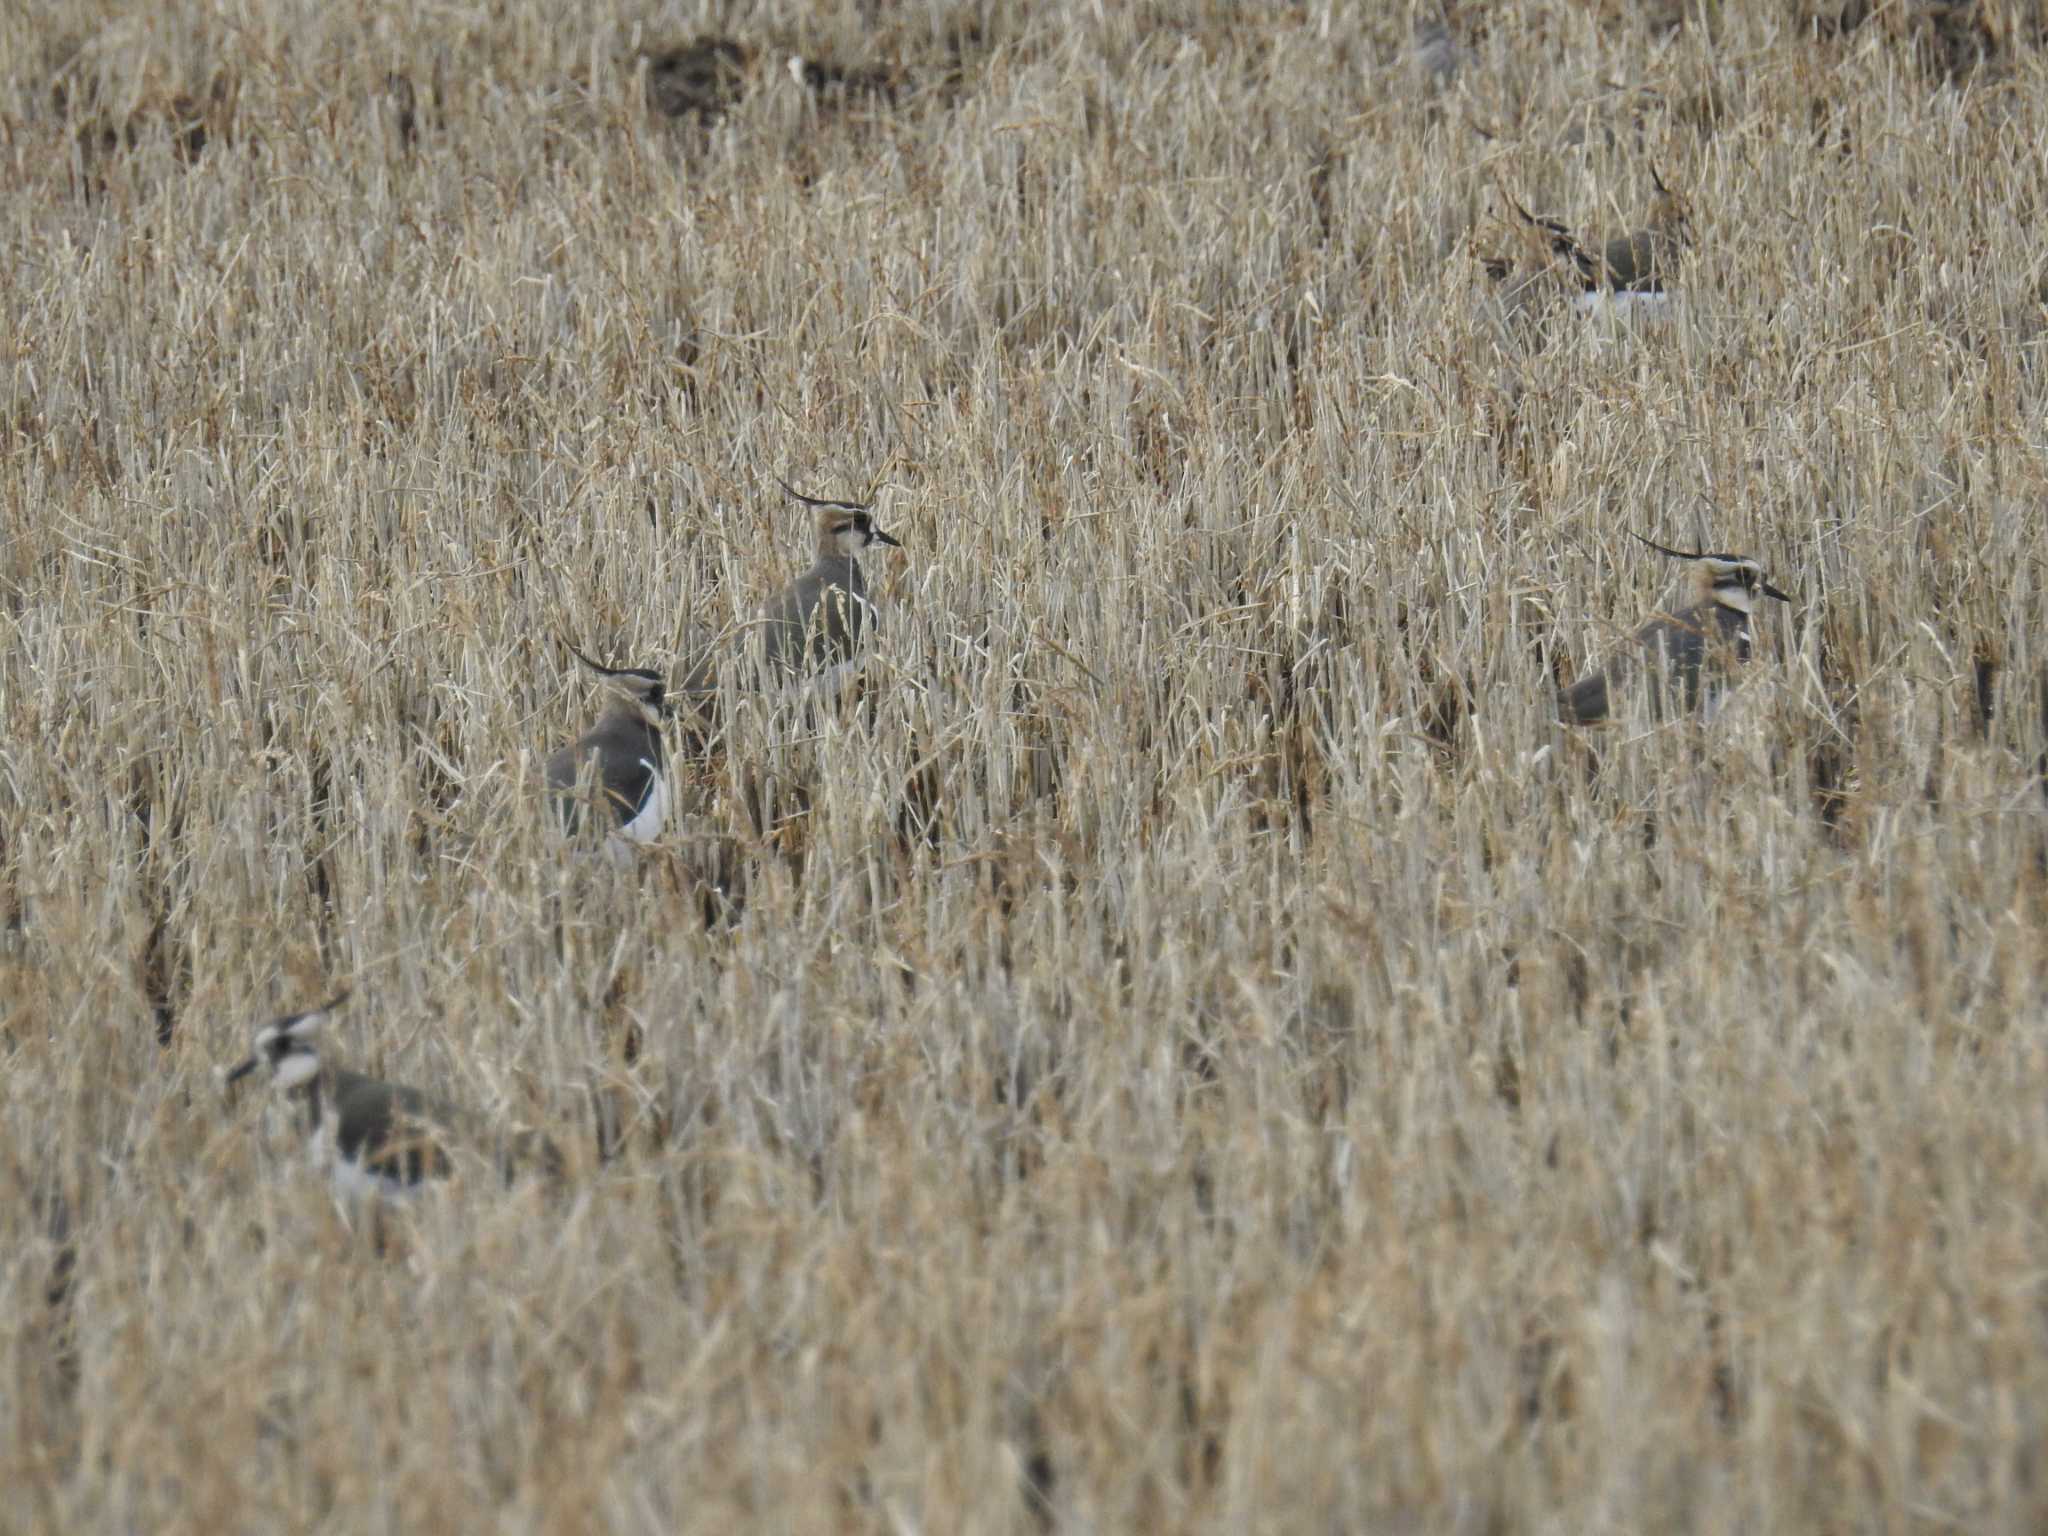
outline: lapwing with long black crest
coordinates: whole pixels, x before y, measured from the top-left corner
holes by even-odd
[[[569,831],[576,832],[589,798],[599,801],[599,814],[617,836],[636,844],[651,843],[661,834],[670,810],[671,795],[661,729],[671,707],[662,675],[647,669],[605,667],[564,641],[565,649],[602,679],[615,698],[606,713],[578,741],[553,753],[546,766],[546,779]]]
[[[1501,196],[1550,254],[1568,261],[1582,290],[1575,302],[1581,308],[1621,299],[1636,303],[1659,303],[1667,297],[1685,251],[1694,242],[1690,202],[1667,185],[1654,166],[1648,168],[1656,193],[1647,225],[1595,244],[1582,239],[1560,220],[1534,214],[1501,188]]]
[[[859,664],[861,653],[879,619],[858,559],[876,546],[904,547],[877,524],[872,504],[811,497],[777,479],[784,492],[814,512],[815,556],[813,564],[787,588],[762,604],[757,656],[765,683],[772,688],[794,686],[828,692]],[[718,663],[714,657],[700,664],[681,691],[700,706],[708,702],[718,688]]]
[[[1689,601],[1675,612],[1655,614],[1636,630],[1629,645],[1599,667],[1557,692],[1559,717],[1568,724],[1595,724],[1617,714],[1616,692],[1637,676],[1648,689],[1652,714],[1658,718],[1703,707],[1711,715],[1724,689],[1726,665],[1747,663],[1753,647],[1751,621],[1758,595],[1790,603],[1791,596],[1767,581],[1759,561],[1739,554],[1675,550],[1637,534],[1632,536],[1660,554],[1691,563]]]

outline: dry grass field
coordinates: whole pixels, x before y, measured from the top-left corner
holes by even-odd
[[[1526,0],[1458,8],[940,0],[422,7],[307,0],[23,0],[0,14],[0,1531],[1772,1532],[2039,1531],[2048,1520],[2048,806],[2043,790],[2048,55],[2028,3]],[[728,675],[723,750],[683,764],[673,830],[625,870],[571,852],[544,818],[539,764],[599,707],[561,643],[677,676],[809,560],[807,522],[774,482],[863,497],[907,547],[866,560],[888,622],[858,686],[828,710],[751,697]],[[553,1136],[567,1173],[503,1185],[479,1159],[408,1207],[351,1210],[307,1166],[285,1107],[221,1081],[259,1023],[346,986],[333,1055]],[[1760,615],[1757,660],[1715,720],[1558,727],[1553,689],[1625,638],[1678,574],[1628,534],[1751,553],[1797,600]],[[1697,241],[1664,315],[1575,315],[1559,270],[1490,277],[1485,257],[1524,256],[1497,189],[1597,233],[1648,207],[1652,166],[1692,201]],[[698,80],[661,51],[715,33],[745,44]],[[807,92],[789,52],[889,77]]]

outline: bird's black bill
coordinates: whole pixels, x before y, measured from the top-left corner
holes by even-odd
[[[1767,582],[1761,582],[1760,589],[1765,596],[1789,603],[1793,600],[1790,595],[1778,589]]]
[[[259,1064],[258,1058],[252,1056],[239,1064],[228,1073],[225,1081],[231,1085],[251,1073]]]
[[[877,528],[870,530],[874,542],[898,548],[903,547],[899,540]]]

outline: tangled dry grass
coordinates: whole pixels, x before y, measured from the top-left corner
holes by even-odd
[[[2048,1511],[2048,1057],[2044,1052],[2042,159],[2048,86],[2030,7],[1508,2],[1482,12],[1204,3],[432,8],[38,0],[0,12],[0,603],[0,1527],[23,1530],[2039,1530]],[[907,553],[870,564],[891,620],[856,701],[821,717],[736,699],[724,755],[690,766],[678,829],[629,872],[566,858],[537,813],[538,765],[594,708],[556,632],[612,662],[680,669],[809,558],[777,473],[824,494],[877,493]],[[347,983],[359,999],[331,1042],[345,1061],[547,1129],[573,1165],[559,1187],[466,1175],[391,1220],[381,1251],[300,1167],[287,1125],[219,1084],[255,1022]],[[1655,605],[1672,575],[1627,532],[1750,552],[1798,596],[1719,720],[1561,733],[1551,691]],[[1648,201],[1650,164],[1686,190],[1698,229],[1680,307],[1654,326],[1572,315],[1561,275],[1497,285],[1499,185],[1588,229],[1619,228]],[[714,31],[742,44],[694,75],[674,50]]]

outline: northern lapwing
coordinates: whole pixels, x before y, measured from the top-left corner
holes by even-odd
[[[345,990],[314,1009],[282,1017],[258,1029],[251,1055],[226,1074],[230,1085],[261,1068],[267,1069],[272,1088],[304,1105],[312,1162],[329,1173],[340,1193],[354,1197],[369,1194],[403,1197],[415,1192],[425,1178],[445,1176],[450,1166],[444,1139],[455,1122],[453,1111],[415,1089],[338,1068],[323,1060],[317,1037],[327,1018],[349,1000]]]
[[[577,792],[587,770],[592,794],[601,801],[617,835],[633,843],[648,844],[659,836],[667,819],[671,799],[660,727],[670,708],[663,677],[651,670],[606,668],[564,642],[566,648],[586,667],[600,676],[616,697],[610,709],[576,742],[553,753],[545,767],[549,791],[555,796],[568,830],[573,834],[579,826],[584,802]]]
[[[1583,291],[1575,303],[1584,308],[1621,295],[1654,302],[1666,297],[1683,253],[1693,240],[1691,209],[1685,198],[1668,187],[1654,167],[1649,170],[1656,191],[1649,222],[1645,227],[1612,237],[1595,250],[1558,220],[1535,215],[1501,189],[1504,198],[1548,252],[1567,259]]]
[[[879,615],[869,593],[857,557],[877,545],[901,548],[900,542],[877,526],[871,505],[809,497],[777,479],[786,494],[815,511],[816,556],[813,565],[791,585],[762,606],[759,657],[769,686],[799,684],[826,692],[858,664],[860,652]],[[717,662],[709,659],[698,667],[683,691],[701,702],[717,691]]]
[[[1743,555],[1677,551],[1635,534],[1647,546],[1671,558],[1691,562],[1692,601],[1675,613],[1657,613],[1635,631],[1631,646],[1557,693],[1559,717],[1568,724],[1592,724],[1608,720],[1615,710],[1615,694],[1641,665],[1654,716],[1698,708],[1704,695],[1711,714],[1721,689],[1705,677],[1713,662],[1747,662],[1753,643],[1750,623],[1757,595],[1790,602],[1789,596],[1766,580],[1759,562]]]
[[[282,1017],[257,1029],[251,1054],[225,1075],[230,1086],[261,1068],[267,1070],[272,1089],[304,1106],[311,1163],[331,1177],[338,1192],[351,1198],[370,1195],[403,1199],[417,1192],[426,1179],[445,1177],[451,1170],[451,1148],[461,1141],[490,1151],[507,1181],[521,1168],[538,1168],[553,1178],[564,1172],[561,1153],[549,1137],[533,1129],[488,1138],[475,1118],[412,1087],[380,1080],[334,1066],[324,1059],[317,1038],[328,1017],[350,1000],[345,990],[314,1009]]]

